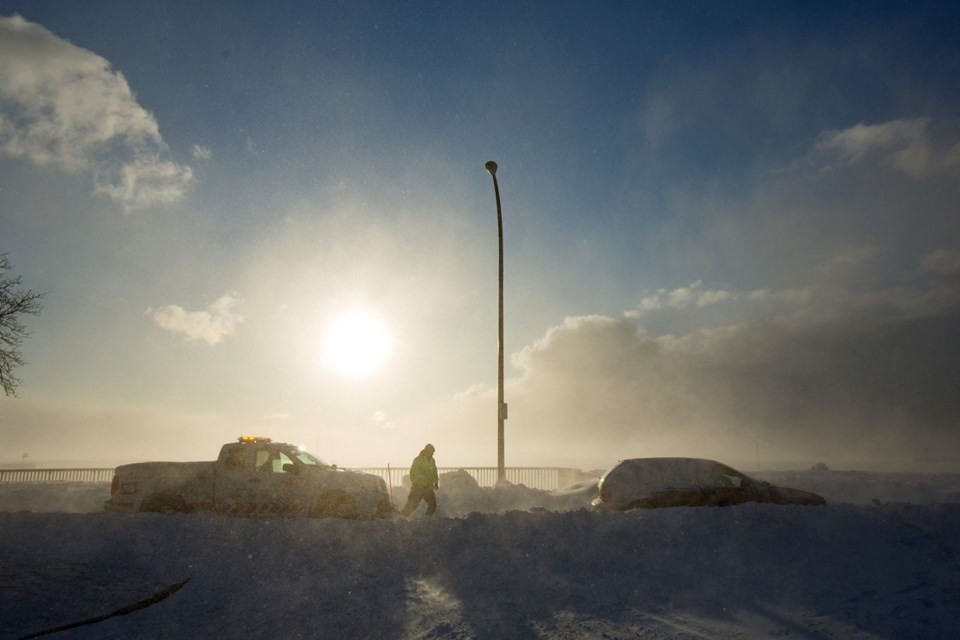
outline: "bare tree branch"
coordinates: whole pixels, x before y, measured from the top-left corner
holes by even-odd
[[[21,319],[23,315],[38,315],[42,308],[40,301],[44,294],[30,290],[21,289],[21,277],[6,277],[11,268],[7,254],[0,254],[0,383],[6,396],[16,396],[16,389],[21,381],[14,373],[14,369],[25,364],[20,351],[24,339],[30,335]]]

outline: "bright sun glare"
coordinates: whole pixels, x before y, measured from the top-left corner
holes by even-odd
[[[387,359],[390,349],[390,336],[386,327],[379,317],[368,311],[357,309],[343,312],[332,320],[327,328],[324,343],[324,362],[340,375],[351,378],[364,378],[381,369]]]

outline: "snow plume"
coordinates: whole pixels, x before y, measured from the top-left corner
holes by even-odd
[[[188,311],[179,305],[166,305],[156,309],[150,308],[146,313],[160,327],[168,331],[181,334],[189,341],[202,340],[211,346],[219,343],[226,337],[234,335],[237,325],[245,319],[235,309],[240,300],[225,294],[203,311]]]
[[[154,116],[138,104],[124,76],[111,68],[109,62],[92,52],[74,45],[17,15],[0,19],[0,151],[9,156],[24,158],[39,166],[54,166],[69,172],[90,172],[94,177],[94,192],[105,196],[122,206],[127,212],[180,199],[193,178],[191,168],[162,158],[167,150]]]
[[[927,268],[910,284],[862,293],[823,284],[756,297],[749,313],[729,324],[706,324],[679,334],[654,334],[632,318],[572,317],[515,356],[514,363],[523,373],[510,387],[511,424],[520,438],[533,446],[556,437],[582,453],[606,450],[608,459],[650,455],[696,455],[747,459],[757,441],[773,455],[826,459],[926,457],[957,450],[960,403],[955,391],[960,383],[960,347],[955,328],[960,322],[960,283],[955,276],[956,252],[938,251],[922,259]],[[677,317],[701,313],[692,304],[675,308]]]

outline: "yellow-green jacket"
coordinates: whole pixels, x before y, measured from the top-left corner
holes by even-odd
[[[438,473],[434,459],[424,451],[423,451],[413,460],[410,470],[410,481],[415,486],[434,488],[438,485]]]

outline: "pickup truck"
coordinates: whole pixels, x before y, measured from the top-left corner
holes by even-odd
[[[328,464],[293,445],[273,442],[268,438],[243,436],[237,442],[224,444],[215,462],[146,462],[121,465],[115,469],[111,487],[111,496],[104,504],[105,511],[144,512],[183,512],[212,511],[216,513],[259,517],[282,516],[357,518],[389,517],[394,511],[384,480],[376,475],[344,470]]]

